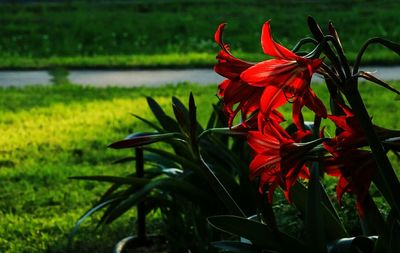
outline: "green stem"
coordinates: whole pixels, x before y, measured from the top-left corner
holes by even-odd
[[[400,216],[400,184],[384,149],[384,148],[375,132],[374,128],[357,87],[357,79],[351,79],[352,83],[348,83],[348,88],[345,95],[365,133],[368,142],[378,167],[377,177],[382,183],[382,187],[385,187],[381,191],[386,193],[385,198],[396,211],[399,218]]]

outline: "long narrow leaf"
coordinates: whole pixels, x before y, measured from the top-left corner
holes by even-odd
[[[209,129],[215,127],[215,125],[217,121],[217,113],[214,109],[211,113],[211,114],[207,122],[206,129]]]
[[[211,187],[212,187],[214,191],[225,206],[230,212],[230,213],[235,215],[239,215],[243,217],[246,215],[244,213],[229,193],[224,186],[216,176],[207,163],[205,162],[200,153],[200,159],[203,164],[203,174]]]
[[[157,154],[165,158],[165,159],[169,159],[176,162],[180,164],[184,170],[188,170],[189,169],[195,172],[199,175],[202,175],[201,169],[200,165],[190,160],[190,157],[185,157],[162,150],[148,147],[145,147],[144,150]]]
[[[197,124],[198,126],[197,117],[196,106],[192,92],[191,91],[189,98],[189,136],[191,141],[190,141],[192,148],[193,152],[197,154],[199,149],[197,142]]]
[[[185,118],[189,119],[189,111],[184,105],[177,97],[173,96],[172,99],[172,104],[179,108],[182,113],[183,113]],[[198,131],[201,132],[203,131],[203,129],[199,123],[197,122]]]
[[[389,40],[377,37],[367,40],[361,48],[357,55],[355,62],[353,66],[353,74],[355,74],[359,71],[359,67],[363,56],[366,50],[370,45],[375,44],[379,44],[386,47],[387,48],[400,55],[400,44],[393,42]]]
[[[323,217],[325,232],[328,240],[335,240],[339,238],[345,237],[349,236],[343,224],[333,212],[329,209],[325,203],[320,203],[320,207],[321,213]],[[301,212],[306,213],[307,209],[307,190],[301,183],[296,183],[291,189],[290,195],[293,202],[296,206]]]
[[[321,214],[321,209],[322,209],[320,204],[321,200],[320,193],[320,189],[318,184],[319,178],[319,171],[318,166],[315,162],[311,169],[311,176],[308,187],[307,198],[306,221],[306,228],[308,236],[308,248],[310,253],[326,253],[326,243],[323,218]]]
[[[87,211],[76,223],[68,239],[68,245],[67,247],[69,252],[71,252],[73,240],[80,227],[80,226],[89,216],[114,202],[120,199],[110,199],[110,200],[103,202]]]
[[[302,243],[295,239],[283,233],[278,232],[273,230],[266,225],[252,220],[247,219],[243,217],[234,216],[226,215],[218,216],[209,217],[208,220],[211,225],[218,229],[247,239],[251,241],[254,246],[257,247],[268,250],[275,250],[279,252],[305,252],[305,247]]]
[[[173,105],[173,111],[176,119],[179,125],[181,132],[187,136],[190,136],[189,123],[189,119],[188,114],[184,113],[184,112],[181,107],[177,106],[174,102]]]
[[[315,39],[308,37],[302,39],[293,47],[292,51],[294,52],[298,52],[300,50],[303,45],[309,44],[313,44],[314,46],[318,44],[318,43]]]
[[[121,140],[113,143],[108,146],[111,148],[117,149],[130,148],[137,147],[150,144],[161,141],[163,141],[174,138],[178,138],[182,136],[181,135],[180,133],[173,132],[175,133],[169,133],[161,134],[157,133],[149,134],[138,136],[134,136],[127,139]]]
[[[174,132],[179,131],[179,127],[176,121],[171,118],[165,114],[165,113],[160,106],[155,100],[150,97],[147,97],[147,102],[154,115],[157,119],[162,127],[168,132]]]
[[[387,83],[377,78],[371,74],[367,72],[361,71],[356,74],[353,76],[360,77],[361,77],[365,79],[381,86],[391,91],[396,93],[396,94],[400,95],[400,91],[399,91]]]
[[[254,248],[251,244],[234,241],[220,241],[216,242],[212,242],[211,245],[222,250],[237,253],[256,253],[260,251],[255,249]]]
[[[377,238],[373,236],[369,237],[359,236],[358,237],[346,238],[342,238],[336,241],[332,242],[327,245],[328,253],[372,253],[373,251],[375,242]]]
[[[164,129],[161,128],[155,124],[146,119],[145,119],[138,115],[132,113],[131,115],[135,117],[145,123],[149,126],[153,128],[158,132],[164,132]]]
[[[108,176],[101,175],[99,176],[79,176],[69,177],[69,179],[89,180],[106,182],[124,184],[142,186],[146,184],[150,181],[149,179],[133,177],[126,177]]]
[[[125,157],[112,162],[112,164],[119,164],[129,162],[135,161],[136,158],[133,156],[129,156],[131,157]]]
[[[209,204],[210,199],[201,190],[196,188],[192,185],[184,181],[171,178],[161,178],[163,179],[154,180],[145,185],[144,187],[137,191],[125,200],[109,214],[105,220],[106,224],[110,223],[119,217],[127,211],[133,206],[146,198],[148,194],[155,189],[159,189],[168,192],[173,195],[180,195],[186,197],[188,200],[203,204]]]
[[[396,253],[400,252],[400,242],[399,238],[400,232],[400,224],[398,218],[399,217],[395,217],[395,213],[393,210],[389,213],[388,218],[388,225],[390,229],[389,247],[389,253]]]

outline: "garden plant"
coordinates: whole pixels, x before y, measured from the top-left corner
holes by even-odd
[[[313,37],[302,38],[291,51],[273,40],[270,20],[263,24],[260,45],[267,56],[265,61],[255,63],[241,60],[232,55],[230,48],[223,40],[222,34],[226,24],[219,25],[214,39],[221,48],[217,56],[216,72],[226,78],[218,87],[218,100],[205,129],[197,121],[197,110],[194,97],[190,94],[187,108],[177,97],[172,99],[174,117],[168,116],[154,99],[148,97],[147,102],[159,124],[137,115],[133,115],[150,127],[152,131],[135,133],[110,145],[111,149],[138,148],[144,151],[145,168],[144,177],[137,177],[133,174],[124,177],[108,176],[87,176],[74,178],[114,183],[83,217],[104,209],[100,224],[110,223],[141,202],[147,212],[158,211],[163,221],[163,234],[173,252],[199,252],[220,250],[238,252],[400,252],[400,183],[388,155],[400,152],[400,131],[384,128],[373,123],[359,90],[359,78],[364,79],[399,95],[399,91],[370,73],[359,70],[363,57],[369,46],[376,44],[400,54],[400,44],[381,38],[373,38],[366,41],[351,65],[348,60],[333,24],[329,23],[325,34],[313,17],[308,17],[308,26]],[[294,233],[281,226],[279,219],[285,216],[275,205],[276,198],[283,198],[298,210],[296,223],[299,227]],[[353,218],[359,219],[361,230],[354,232],[347,229],[340,214],[340,208],[354,208]],[[325,101],[319,98],[310,86],[314,75],[322,76],[329,98]],[[324,181],[336,178],[336,197],[329,195]],[[355,207],[345,207],[350,203],[342,201],[348,195],[352,196]],[[281,113],[283,107],[291,108],[292,113],[290,117]],[[307,109],[314,117],[304,121],[303,113]],[[129,162],[139,157],[126,157],[117,162]]]

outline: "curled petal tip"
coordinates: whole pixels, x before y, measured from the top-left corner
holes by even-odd
[[[214,36],[214,39],[222,48],[224,43],[223,42],[222,35],[224,28],[226,25],[226,23],[221,23],[218,27],[216,32]]]

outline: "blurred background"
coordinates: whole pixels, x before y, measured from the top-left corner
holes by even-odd
[[[157,0],[151,1],[137,0],[135,1],[1,1],[0,12],[0,68],[45,68],[56,65],[83,68],[157,67],[161,66],[176,67],[210,66],[214,61],[214,55],[217,48],[213,40],[213,33],[219,24],[224,22],[228,23],[225,38],[231,45],[233,51],[244,57],[254,59],[263,59],[260,47],[260,28],[265,21],[271,19],[274,36],[278,41],[289,47],[294,45],[298,40],[310,34],[306,25],[306,17],[312,15],[324,29],[331,20],[337,29],[350,59],[354,58],[359,48],[366,39],[373,36],[382,36],[397,42],[400,38],[400,21],[397,15],[400,5],[398,1],[389,0],[375,1],[361,0],[355,1],[301,0],[267,1],[255,0],[243,1],[213,0],[197,1]],[[384,50],[375,48],[366,60],[370,63],[390,64],[394,62],[398,63],[398,59]],[[176,57],[182,54],[186,57]]]

